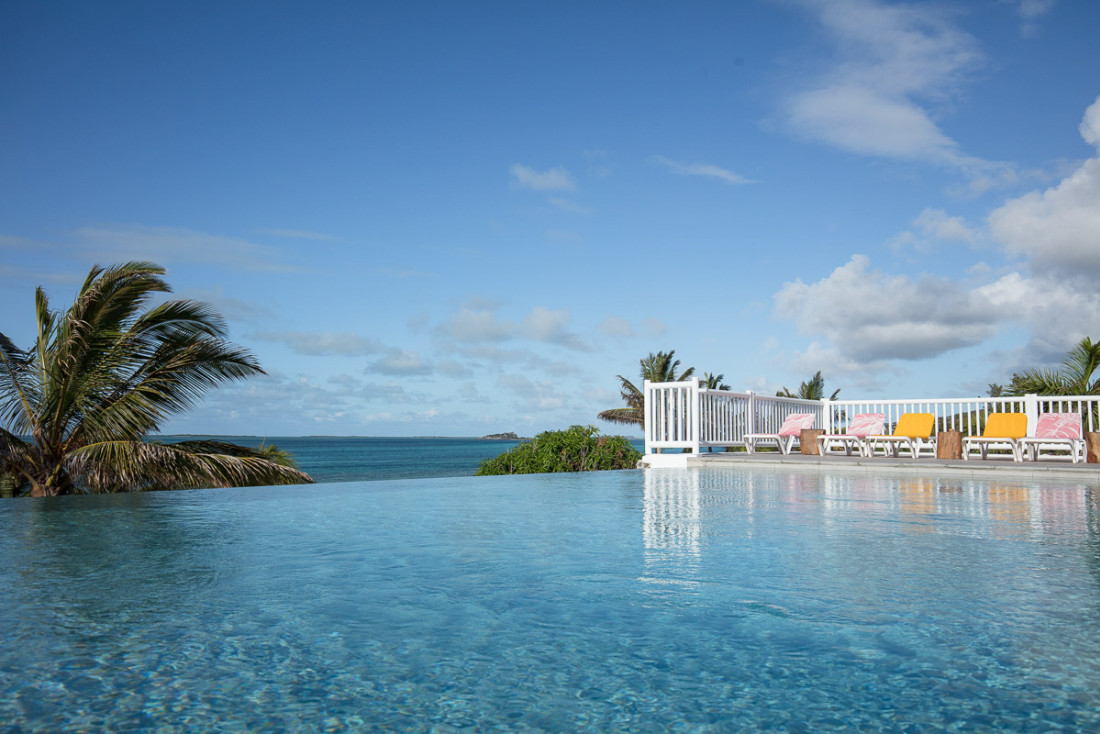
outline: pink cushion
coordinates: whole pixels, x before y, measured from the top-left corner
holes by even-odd
[[[850,423],[846,433],[853,436],[864,437],[871,435],[877,435],[883,433],[884,423],[884,413],[866,413],[864,414],[857,414]]]
[[[1045,413],[1040,416],[1035,433],[1035,438],[1079,438],[1081,434],[1081,415],[1074,413]]]
[[[799,435],[802,429],[806,429],[813,428],[816,418],[814,414],[799,414],[795,413],[786,417],[778,433],[781,436],[790,436]]]

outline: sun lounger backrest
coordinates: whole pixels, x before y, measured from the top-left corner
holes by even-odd
[[[885,417],[883,413],[866,413],[862,414],[857,414],[852,420],[847,429],[847,434],[863,438],[868,436],[881,434],[884,428],[884,419]]]
[[[901,416],[894,431],[894,436],[906,436],[912,438],[926,438],[930,437],[933,429],[935,420],[933,414],[929,413],[906,413]]]
[[[1064,438],[1075,439],[1081,437],[1081,416],[1077,413],[1044,413],[1040,417],[1036,426],[1035,438]]]
[[[988,418],[982,436],[986,438],[1007,438],[1016,439],[1026,437],[1027,433],[1027,415],[1022,413],[991,413]]]
[[[777,435],[784,436],[792,436],[799,435],[803,429],[813,428],[816,419],[815,414],[809,413],[805,414],[799,413],[787,415]]]

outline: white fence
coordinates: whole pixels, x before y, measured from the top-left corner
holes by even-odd
[[[1082,431],[1100,431],[1100,396],[1049,397],[1030,395],[1019,397],[909,400],[804,400],[707,389],[696,379],[671,383],[644,383],[645,446],[647,454],[659,449],[689,449],[697,453],[703,448],[741,446],[746,433],[775,433],[790,413],[816,413],[816,426],[829,432],[842,433],[851,418],[860,413],[884,413],[887,433],[891,431],[902,414],[913,412],[932,413],[936,418],[936,430],[958,430],[967,435],[979,435],[989,414],[997,412],[1025,413],[1028,417],[1028,433],[1032,436],[1039,417],[1044,412],[1076,412],[1082,416]]]

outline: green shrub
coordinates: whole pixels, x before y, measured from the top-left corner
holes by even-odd
[[[566,430],[543,432],[533,439],[497,456],[483,461],[476,474],[481,476],[488,475],[562,472],[625,469],[634,469],[642,455],[623,436],[600,436],[597,427],[575,425]]]

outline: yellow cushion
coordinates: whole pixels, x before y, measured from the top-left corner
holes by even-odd
[[[1016,439],[1025,437],[1027,433],[1027,415],[1022,413],[991,413],[988,418],[982,436],[986,438],[1007,438]]]
[[[934,415],[931,413],[906,413],[901,416],[893,433],[894,436],[904,436],[912,438],[926,438],[930,437],[934,426]]]

